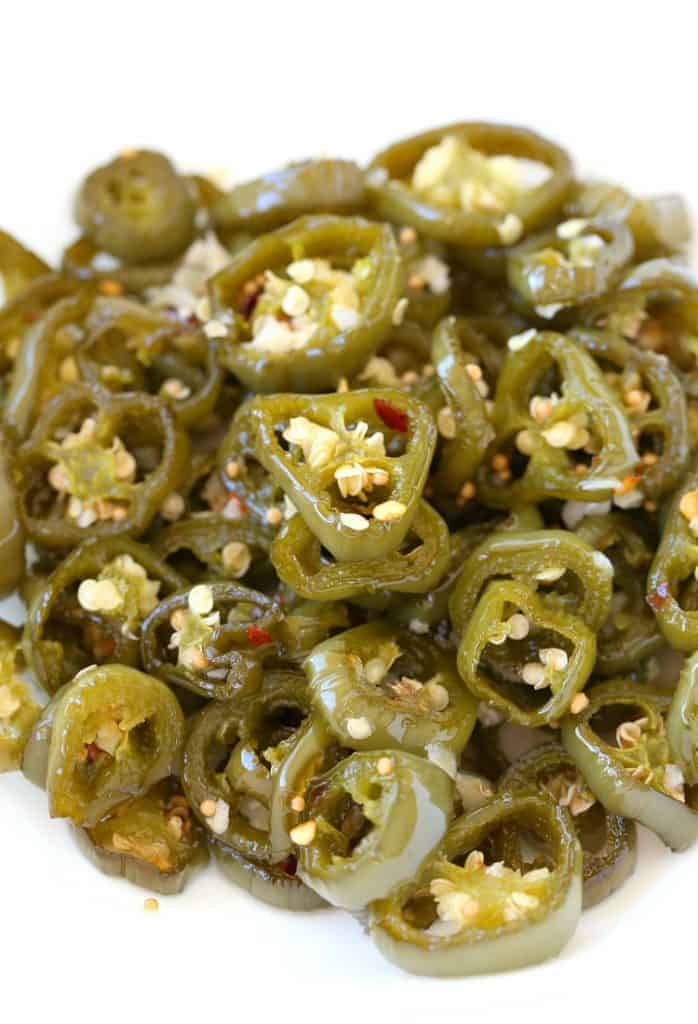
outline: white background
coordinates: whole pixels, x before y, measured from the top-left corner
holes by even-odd
[[[583,168],[642,190],[680,190],[698,204],[694,17],[691,3],[440,2],[238,2],[5,3],[0,34],[0,224],[52,258],[70,235],[68,198],[84,171],[126,145],[163,147],[186,169],[226,168],[234,179],[307,155],[345,155],[365,159],[385,143],[441,122],[479,118],[530,124],[570,147]],[[251,1012],[262,1022],[278,1015],[312,1024],[351,1016],[366,1021],[465,1019],[484,1012],[489,1020],[546,1021],[632,1014],[635,1019],[680,1007],[692,1019],[697,851],[671,856],[648,833],[641,836],[639,870],[623,891],[587,915],[563,956],[549,965],[505,976],[450,982],[410,979],[383,961],[350,918],[333,911],[296,917],[256,904],[221,881],[213,867],[180,897],[162,900],[159,915],[147,915],[140,890],[98,875],[74,848],[64,823],[47,820],[44,797],[17,776],[0,778],[0,975],[2,1019],[178,1021],[213,1015],[242,1022]]]

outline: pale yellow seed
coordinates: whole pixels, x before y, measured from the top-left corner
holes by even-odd
[[[209,614],[212,610],[214,601],[211,587],[206,584],[198,584],[190,590],[188,597],[188,605],[191,612],[197,615],[201,616]]]
[[[275,506],[267,508],[265,515],[265,519],[269,525],[276,526],[280,525],[283,519],[283,515],[282,510]]]
[[[570,708],[571,713],[578,714],[582,712],[589,704],[589,698],[583,693],[577,693],[571,701]]]
[[[530,624],[528,618],[521,613],[516,613],[509,618],[507,623],[508,627],[508,634],[511,639],[518,640],[525,638],[528,634],[530,629]]]
[[[373,685],[377,685],[384,677],[386,673],[386,666],[384,662],[381,658],[376,657],[367,661],[365,668],[365,675],[368,682]]]
[[[685,493],[682,497],[679,505],[680,513],[689,523],[698,517],[698,490],[694,490]]]
[[[183,515],[185,508],[185,501],[182,495],[175,492],[167,496],[161,505],[160,512],[163,518],[171,522],[178,520]]]
[[[448,440],[453,439],[456,435],[457,430],[455,417],[452,409],[447,404],[439,409],[437,416],[437,427],[440,435]]]
[[[539,657],[542,664],[556,671],[562,671],[568,666],[568,655],[562,648],[544,648],[539,651]]]
[[[313,841],[317,832],[317,826],[315,821],[312,819],[302,823],[290,830],[289,835],[292,842],[297,845],[302,846],[309,846]]]
[[[399,236],[399,240],[401,244],[406,245],[414,244],[417,240],[417,232],[412,226],[405,226],[400,229]]]
[[[304,797],[300,795],[295,795],[291,800],[290,805],[292,810],[300,814],[305,808],[306,803]]]
[[[485,864],[484,854],[479,850],[472,850],[465,859],[464,866],[464,870],[467,872],[473,872],[481,870]]]
[[[226,573],[237,579],[243,577],[249,569],[252,558],[248,545],[243,542],[231,541],[223,547],[221,554],[223,566]]]
[[[474,363],[469,363],[465,365],[465,370],[471,381],[476,382],[481,380],[483,375],[481,367]]]
[[[191,396],[191,388],[186,385],[179,378],[168,378],[163,383],[160,389],[162,394],[167,397],[178,401],[185,400]]]
[[[443,711],[449,704],[450,700],[448,690],[441,684],[437,682],[431,681],[425,685],[424,690],[427,694],[430,704],[435,711]]]
[[[542,432],[542,436],[551,447],[560,449],[567,448],[574,439],[577,433],[577,427],[569,421],[560,421],[548,429]]]
[[[360,740],[367,739],[373,732],[372,726],[367,718],[362,716],[355,718],[348,718],[346,722],[347,731],[350,737],[356,740]]]
[[[239,462],[235,460],[229,460],[225,466],[226,475],[231,479],[237,479],[239,476],[241,471],[241,467]]]
[[[147,898],[144,902],[144,909],[148,912],[157,912],[159,909],[159,901],[155,898]]]
[[[391,774],[395,765],[390,757],[380,757],[377,763],[377,770],[379,775],[384,776]]]
[[[350,513],[340,513],[339,518],[341,525],[350,529],[360,532],[367,530],[369,527],[369,520],[360,514]]]
[[[203,816],[208,818],[214,816],[216,809],[216,802],[212,799],[209,798],[202,801],[200,805],[200,811]]]
[[[391,522],[396,521],[402,518],[407,510],[406,506],[402,503],[394,500],[389,500],[378,505],[374,508],[373,513],[374,518],[381,522]]]
[[[545,670],[543,665],[537,662],[531,662],[524,665],[521,672],[522,678],[525,683],[535,688],[540,688],[545,682]]]

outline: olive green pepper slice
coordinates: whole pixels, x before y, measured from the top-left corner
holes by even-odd
[[[270,804],[274,780],[281,764],[294,743],[294,737],[308,713],[309,705],[302,675],[287,670],[267,673],[263,689],[249,702],[211,703],[196,716],[185,748],[182,780],[191,806],[202,824],[213,836],[248,859],[271,866],[284,860],[285,854],[274,858],[270,838]]]
[[[428,591],[440,580],[447,567],[450,552],[448,528],[442,518],[427,502],[421,501],[409,533],[401,548],[384,557],[350,562],[337,562],[323,555],[321,543],[299,515],[295,515],[283,525],[271,548],[272,562],[280,578],[299,595],[317,601],[336,601],[389,592],[414,594]]]
[[[441,651],[432,640],[393,627],[385,622],[374,622],[344,632],[316,646],[304,663],[314,707],[329,729],[344,747],[362,750],[395,748],[431,757],[444,768],[451,762],[454,775],[457,761],[475,724],[476,705],[460,682],[453,657]]]
[[[654,500],[677,486],[687,467],[690,449],[685,395],[678,375],[664,355],[642,350],[612,332],[575,328],[568,335],[591,353],[602,367],[607,366],[606,377],[622,399],[640,458],[634,473],[642,478],[633,490]]]
[[[187,474],[188,438],[176,428],[171,414],[162,401],[140,393],[116,395],[77,384],[52,399],[40,417],[30,437],[17,452],[19,511],[30,539],[49,548],[73,547],[85,538],[87,530],[100,538],[128,533],[134,537],[142,534],[156,515],[165,498],[175,490]]]
[[[625,220],[632,233],[635,246],[635,260],[639,262],[666,255],[680,252],[690,240],[691,234],[690,216],[685,201],[675,193],[638,198],[616,184],[602,182],[582,183],[567,205],[566,212],[572,218],[615,218]]]
[[[370,389],[342,394],[321,396],[281,395],[257,398],[250,406],[257,458],[282,486],[289,499],[325,548],[339,561],[362,561],[386,556],[401,546],[415,517],[437,435],[431,415],[420,402],[400,392],[384,389]]]
[[[203,829],[193,817],[186,799],[172,778],[157,784],[147,793],[120,804],[111,814],[89,829],[76,827],[76,837],[81,848],[98,869],[110,876],[123,877],[135,885],[166,895],[179,893],[194,870],[206,863],[208,856]]]
[[[0,773],[14,770],[20,767],[24,750],[40,713],[39,707],[35,702],[26,683],[16,675],[17,652],[21,635],[19,631],[0,619]]]
[[[7,232],[0,230],[0,281],[2,285],[2,298],[0,306],[9,302],[28,285],[35,280],[50,273],[50,267],[38,256]]]
[[[478,347],[476,333],[465,318],[448,317],[435,328],[432,343],[432,360],[446,404],[437,415],[439,431],[446,441],[442,446],[437,469],[433,479],[436,487],[443,486],[450,491],[459,491],[465,481],[469,480],[484,456],[487,447],[494,437],[494,432],[485,404],[489,389],[478,360],[470,352]]]
[[[261,686],[264,660],[279,652],[277,629],[282,614],[280,608],[270,597],[237,583],[214,581],[183,589],[160,602],[151,612],[143,624],[141,635],[141,658],[146,669],[166,682],[208,697],[223,700],[253,693]]]
[[[669,746],[681,769],[687,782],[692,786],[698,784],[698,654],[693,654],[685,662],[666,717],[666,727]]]
[[[392,898],[375,903],[371,909],[370,933],[380,952],[393,963],[410,973],[429,976],[456,977],[509,970],[538,963],[557,954],[572,936],[578,922],[582,905],[581,852],[569,814],[552,799],[533,794],[503,793],[484,806],[457,819],[417,878],[400,888]],[[535,836],[546,851],[545,864],[522,871],[518,864],[508,865],[501,857],[501,833],[504,827],[519,829]]]
[[[297,859],[292,853],[277,864],[270,865],[245,856],[233,848],[216,840],[210,840],[210,846],[219,867],[225,877],[255,898],[278,909],[300,912],[312,911],[326,906],[325,901],[296,877]]]
[[[11,456],[4,437],[0,433],[0,596],[4,596],[12,592],[19,584],[25,574],[25,554],[24,531],[18,515],[14,482],[11,475]]]
[[[676,492],[666,512],[660,541],[647,577],[647,603],[654,613],[660,630],[669,644],[677,650],[692,653],[698,646],[698,612],[696,604],[697,587],[695,573],[698,562],[698,518],[698,473],[693,468]]]
[[[160,153],[144,150],[134,150],[122,154],[109,163],[94,170],[84,181],[76,198],[75,215],[77,223],[99,248],[128,263],[146,263],[167,259],[178,255],[190,242],[194,233],[195,202],[193,192],[186,179],[178,175],[169,160]]]
[[[54,303],[83,289],[84,285],[74,278],[58,273],[49,273],[33,281],[19,292],[9,301],[0,307],[0,372],[4,378],[12,368],[21,346],[25,333],[38,321],[42,318]]]
[[[396,143],[374,157],[366,177],[368,197],[379,216],[413,227],[426,236],[459,246],[476,247],[509,245],[549,220],[563,204],[572,184],[572,165],[567,154],[553,143],[525,129],[495,124],[467,122],[448,125]],[[528,170],[541,170],[537,181],[528,186],[525,177]]]
[[[671,698],[655,690],[619,679],[595,687],[589,695],[589,704],[576,714],[566,716],[562,723],[562,740],[566,750],[574,759],[588,786],[607,811],[634,819],[652,830],[673,850],[684,850],[698,838],[698,812],[695,792],[685,782],[683,772],[669,744],[665,719],[670,707]]]
[[[613,591],[606,620],[597,633],[597,657],[595,672],[607,676],[635,670],[663,647],[663,640],[652,611],[646,603],[645,585],[646,573],[652,558],[652,551],[649,540],[629,513],[615,511],[605,515],[587,515],[576,528],[577,536],[605,555],[611,561],[613,568]]]
[[[489,464],[483,464],[478,475],[478,496],[492,507],[507,506],[513,501],[536,502],[549,498],[582,501],[602,501],[620,492],[639,461],[626,413],[593,358],[571,339],[559,334],[531,329],[509,340],[509,354],[498,381],[492,418],[496,433]]]
[[[636,831],[634,822],[608,812],[596,799],[588,788],[573,759],[556,743],[539,746],[515,762],[499,782],[499,791],[542,790],[570,811],[583,853],[583,908],[587,909],[596,905],[617,890],[634,872],[637,860]]]
[[[297,391],[320,391],[336,386],[341,378],[357,373],[390,330],[402,286],[402,264],[391,228],[357,218],[306,217],[257,239],[234,257],[231,263],[210,281],[209,288],[216,323],[222,328],[221,362],[249,388],[258,392]]]
[[[200,512],[178,521],[158,532],[154,541],[155,549],[161,557],[184,577],[192,582],[203,582],[217,578],[259,580],[266,579],[270,544],[266,533],[256,524],[228,519],[221,514]]]
[[[85,668],[61,692],[53,708],[47,764],[47,789],[51,817],[70,817],[77,824],[92,828],[109,811],[127,798],[143,794],[161,779],[171,774],[177,763],[184,737],[184,718],[176,698],[160,681],[127,666],[105,665]]]
[[[305,807],[302,821],[290,832],[298,857],[298,873],[305,883],[330,903],[352,910],[361,910],[374,900],[386,897],[395,887],[411,879],[445,833],[453,804],[453,783],[442,770],[424,759],[402,751],[389,750],[353,754],[328,772],[312,780],[304,793]]]
[[[141,668],[139,641],[141,625],[158,601],[182,587],[184,581],[146,546],[124,537],[87,540],[67,556],[48,577],[30,602],[23,640],[24,657],[41,685],[50,693],[54,693],[80,670],[94,663],[115,662]]]
[[[553,607],[565,608],[577,615],[593,630],[598,630],[606,620],[612,595],[613,565],[605,555],[569,531],[548,529],[532,530],[497,530],[475,548],[465,561],[450,601],[450,612],[454,627],[461,633],[469,620],[487,581],[504,576],[536,584],[545,595],[544,602]]]
[[[501,580],[489,584],[479,601],[462,636],[458,654],[458,669],[469,690],[477,697],[488,702],[515,722],[532,727],[556,722],[568,709],[575,695],[583,689],[593,669],[596,655],[596,637],[583,620],[565,611],[556,610],[545,604],[526,584]]]
[[[305,214],[331,213],[342,214],[358,212],[364,204],[364,184],[363,171],[353,161],[337,159],[323,159],[299,162],[266,174],[259,178],[237,185],[218,199],[213,205],[212,212],[213,221],[217,229],[226,233],[245,231],[255,234],[272,230]]]
[[[507,263],[509,284],[538,316],[549,320],[562,308],[583,303],[604,293],[619,277],[624,267],[632,259],[634,248],[632,233],[623,221],[608,219],[575,219],[562,222],[554,229],[544,231],[527,239],[510,251]]]

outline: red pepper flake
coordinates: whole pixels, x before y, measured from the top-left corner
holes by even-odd
[[[384,399],[376,398],[373,403],[376,413],[385,425],[399,433],[407,433],[409,421],[407,413],[397,408]]]
[[[251,623],[247,628],[246,633],[248,641],[255,647],[257,647],[272,642],[273,638],[266,630]]]
[[[102,752],[96,743],[92,742],[85,745],[86,755],[86,759],[90,764],[96,761]]]
[[[297,868],[297,857],[293,854],[291,854],[278,865],[282,872],[292,877],[295,876]]]
[[[661,609],[671,597],[668,582],[665,581],[660,583],[657,587],[646,596],[646,602],[654,611]]]

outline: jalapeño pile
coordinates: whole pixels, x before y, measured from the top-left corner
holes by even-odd
[[[19,592],[28,609],[23,631],[0,622],[0,772],[17,768],[46,791],[49,815],[70,819],[80,846],[100,869],[160,893],[175,893],[211,852],[225,875],[255,897],[291,911],[336,906],[360,915],[380,952],[416,974],[457,976],[524,966],[558,953],[573,933],[582,911],[613,893],[635,869],[637,821],[676,851],[698,838],[698,287],[683,264],[690,227],[678,196],[637,197],[617,185],[579,180],[564,149],[526,129],[462,122],[397,142],[363,168],[348,160],[318,159],[289,165],[224,192],[205,175],[183,175],[159,152],[128,150],[87,176],[74,201],[78,232],[56,268],[1,232],[0,592]]]

